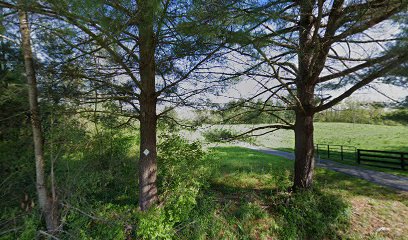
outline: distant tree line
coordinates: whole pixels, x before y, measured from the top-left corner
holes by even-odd
[[[273,110],[273,114],[268,113],[267,108],[262,100],[250,102],[243,99],[231,101],[218,107],[217,110],[199,110],[195,111],[196,116],[193,121],[194,125],[201,124],[262,124],[270,124],[277,123],[292,122],[294,118],[293,112],[284,111],[278,112]],[[408,124],[408,109],[402,106],[392,106],[382,103],[368,103],[352,101],[348,101],[342,105],[317,113],[315,117],[315,122],[340,122],[349,123],[368,124],[391,125]],[[279,106],[279,103],[274,104]]]

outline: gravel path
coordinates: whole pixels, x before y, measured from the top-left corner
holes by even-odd
[[[370,170],[355,166],[347,165],[332,161],[323,159],[320,159],[317,164],[318,167],[320,167],[332,170],[369,181],[377,184],[395,189],[404,191],[408,191],[408,177],[397,176],[392,174]],[[251,145],[246,143],[238,143],[238,147],[239,146],[247,148],[265,153],[274,155],[286,158],[294,161],[294,153],[292,153],[276,150],[271,149],[263,147]]]

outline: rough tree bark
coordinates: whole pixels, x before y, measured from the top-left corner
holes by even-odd
[[[295,160],[294,189],[308,188],[312,185],[314,165],[313,123],[313,107],[314,101],[315,75],[312,70],[314,51],[320,47],[312,38],[314,20],[313,13],[313,6],[315,2],[312,0],[304,0],[300,2],[301,17],[299,24],[299,44],[300,48],[298,57],[299,67],[299,73],[296,85],[298,104],[297,108],[295,112],[296,116],[295,127]]]
[[[56,231],[59,225],[58,210],[57,199],[53,199],[48,193],[48,192],[45,180],[45,172],[44,167],[45,163],[44,154],[43,135],[40,118],[40,113],[38,101],[37,83],[35,73],[31,47],[30,32],[27,14],[25,11],[19,10],[18,12],[20,23],[20,29],[21,33],[23,54],[24,58],[25,72],[27,80],[32,129],[35,154],[36,172],[36,187],[39,205],[45,219],[47,230],[51,232]]]
[[[302,104],[302,108],[296,110],[295,131],[295,163],[294,182],[294,186],[293,186],[295,190],[308,188],[312,185],[314,165],[315,165],[314,152],[314,145],[313,134],[314,130],[313,125],[313,121],[314,113],[312,109],[312,105],[309,105],[313,99],[313,92],[314,86],[308,86],[307,88],[305,86],[298,88],[298,97]]]
[[[320,77],[327,63],[329,57],[331,61],[337,57],[329,54],[335,43],[348,42],[352,36],[367,30],[389,18],[397,13],[406,9],[408,2],[404,1],[380,0],[374,4],[370,4],[370,0],[353,3],[342,0],[334,0],[331,6],[327,6],[323,0],[299,0],[300,18],[298,24],[299,33],[298,46],[298,69],[296,77],[296,93],[297,99],[295,130],[295,164],[294,189],[309,188],[312,184],[314,165],[313,122],[313,117],[315,113],[328,109],[349,96],[357,90],[385,74],[406,61],[408,55],[402,52],[397,54],[391,51],[379,57],[366,57],[358,64],[349,64],[354,59],[350,56],[342,56],[341,62],[346,68],[342,70]],[[318,105],[314,98],[315,86],[320,83],[343,77],[349,75],[358,75],[359,81],[355,83],[340,95],[324,104],[325,99],[320,99]],[[358,74],[363,69],[370,70],[365,74]],[[328,20],[322,20],[327,16]]]
[[[156,104],[157,100],[155,86],[155,41],[153,24],[154,16],[153,1],[138,1],[140,9],[139,38],[140,68],[141,89],[140,100],[140,136],[141,140],[140,147],[139,174],[139,205],[142,211],[146,210],[158,201],[156,181],[157,177],[157,146],[156,137],[157,121]]]

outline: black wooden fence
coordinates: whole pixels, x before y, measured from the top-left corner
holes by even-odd
[[[322,159],[340,160],[345,163],[355,163],[378,167],[407,170],[408,168],[408,152],[398,152],[388,151],[370,150],[358,149],[353,146],[339,145],[317,144],[315,149],[317,159],[324,158]]]
[[[336,160],[342,160],[342,161],[346,160],[350,160],[354,162],[356,161],[357,148],[353,146],[341,145],[316,144],[316,153],[319,159],[320,158],[324,158]]]
[[[357,161],[359,164],[363,164],[378,167],[390,168],[395,169],[401,169],[406,170],[406,166],[408,166],[408,153],[404,152],[381,151],[377,150],[369,150],[357,149]]]

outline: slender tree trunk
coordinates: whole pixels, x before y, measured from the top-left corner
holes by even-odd
[[[59,221],[58,216],[57,201],[49,196],[46,185],[44,168],[45,162],[44,157],[43,134],[41,126],[40,115],[38,100],[37,84],[34,67],[32,53],[30,38],[30,31],[28,21],[27,13],[23,11],[19,10],[20,29],[22,40],[22,46],[24,58],[25,71],[27,80],[32,129],[33,133],[33,139],[35,152],[36,172],[36,184],[39,206],[45,218],[47,230],[50,231],[54,231],[57,229]]]
[[[141,139],[140,148],[139,173],[139,205],[142,211],[146,210],[158,201],[158,196],[156,183],[157,175],[157,146],[156,137],[157,121],[156,106],[157,100],[155,88],[155,41],[153,23],[154,14],[152,1],[139,1],[141,15],[139,27],[139,40],[140,62],[141,91],[140,100],[140,135]]]

